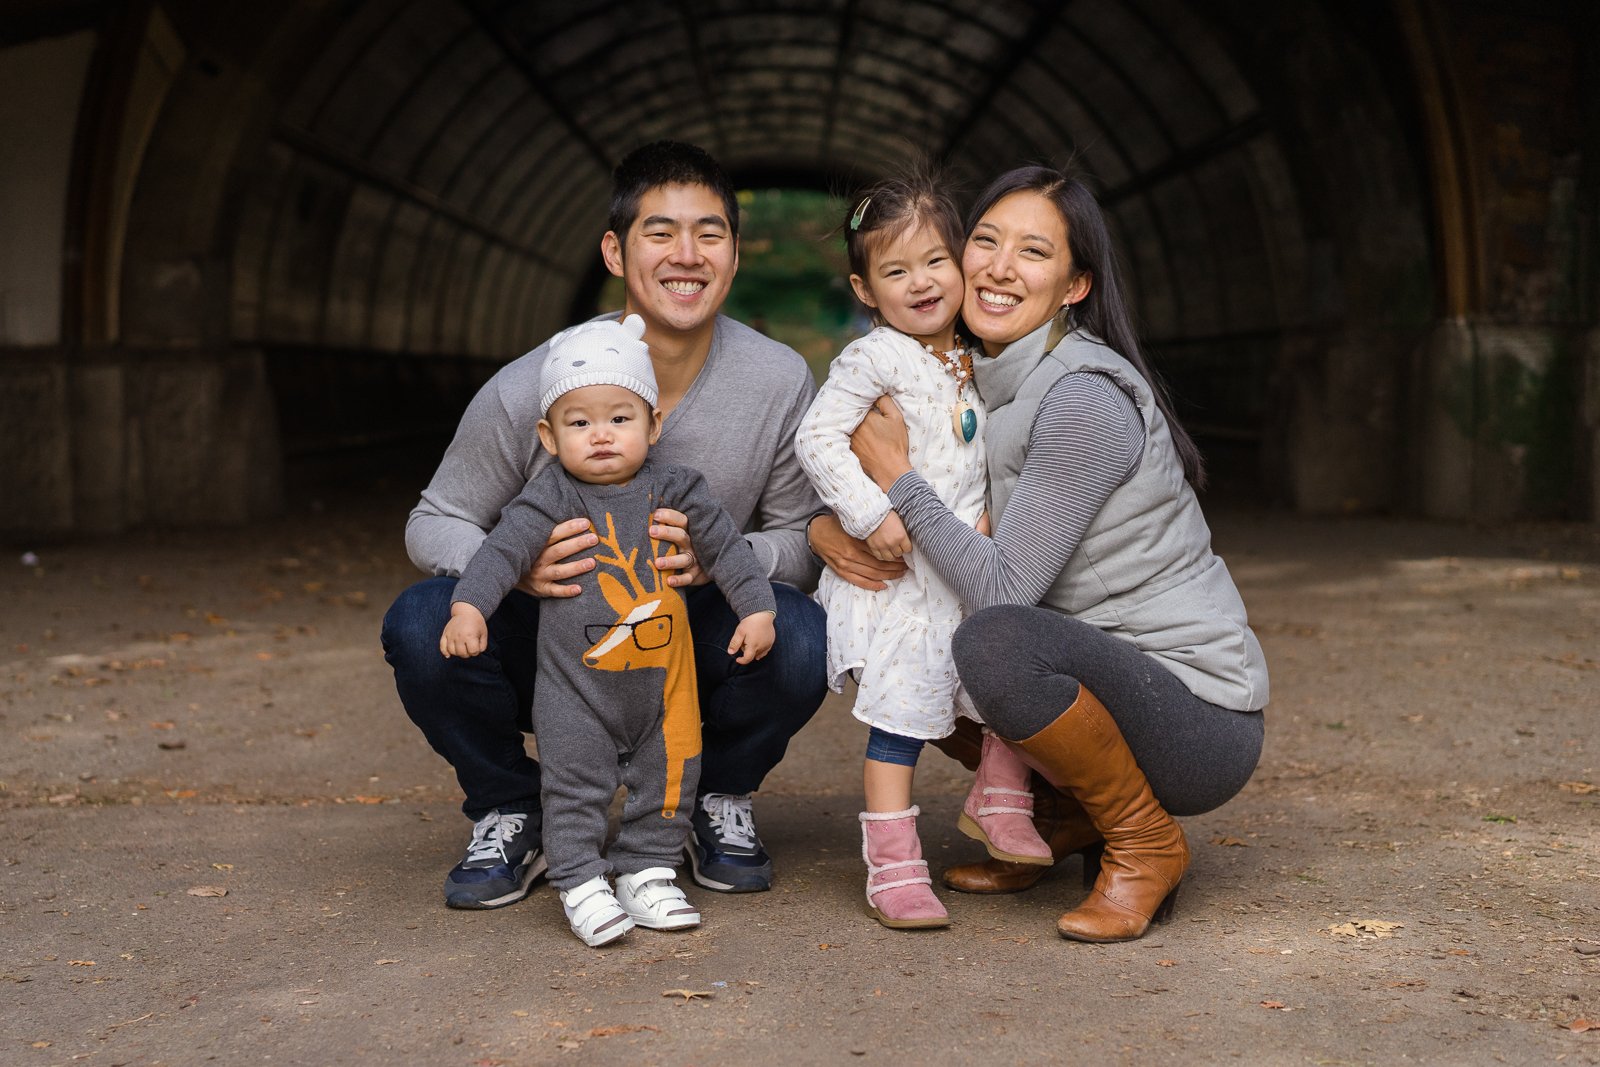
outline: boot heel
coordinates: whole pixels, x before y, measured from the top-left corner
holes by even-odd
[[[1084,890],[1092,890],[1099,875],[1105,846],[1103,842],[1098,842],[1078,850],[1078,854],[1082,857],[1083,863],[1081,875]]]
[[[1156,910],[1152,916],[1152,924],[1165,924],[1170,921],[1173,914],[1181,885],[1181,881],[1172,887],[1172,889]]]

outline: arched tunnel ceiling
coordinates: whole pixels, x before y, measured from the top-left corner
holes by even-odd
[[[1087,170],[1111,210],[1147,334],[1162,339],[1275,329],[1303,317],[1304,236],[1289,167],[1213,16],[1187,0],[984,0],[816,0],[780,3],[539,3],[520,0],[372,0],[299,22],[303,39],[279,44],[292,60],[274,71],[281,103],[233,240],[233,338],[273,345],[508,358],[562,325],[593,278],[611,168],[630,147],[661,136],[694,141],[712,150],[738,179],[842,187],[894,168],[913,151],[936,157],[971,187],[1002,167],[1036,158]]]
[[[15,0],[0,23],[22,90],[9,97],[17,124],[54,126],[43,168],[13,165],[17,190],[40,220],[38,255],[12,252],[12,277],[57,270],[15,337],[30,345],[58,333],[57,367],[40,369],[9,421],[15,439],[42,442],[27,485],[51,528],[71,528],[80,510],[111,530],[149,516],[256,514],[273,495],[231,472],[444,434],[488,374],[593,306],[611,166],[652,137],[698,140],[746,187],[796,185],[844,190],[921,153],[941,160],[971,193],[994,173],[1027,160],[1070,161],[1099,191],[1117,238],[1137,324],[1190,429],[1258,475],[1265,496],[1311,510],[1415,506],[1429,514],[1588,509],[1592,449],[1570,458],[1574,408],[1531,436],[1527,405],[1565,394],[1590,411],[1569,359],[1593,328],[1594,123],[1595,5],[1573,0],[1512,10],[1491,1],[1289,0],[790,0],[555,3],[542,0],[304,0],[230,5],[203,0]]]

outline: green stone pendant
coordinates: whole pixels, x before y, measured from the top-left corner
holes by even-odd
[[[956,404],[952,411],[952,423],[955,434],[962,443],[969,444],[975,440],[978,430],[978,419],[975,411],[970,405],[963,401]]]

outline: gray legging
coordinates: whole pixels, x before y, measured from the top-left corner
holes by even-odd
[[[1265,724],[1262,713],[1230,711],[1195,697],[1176,676],[1132,644],[1071,617],[1038,607],[996,606],[978,612],[959,626],[952,645],[958,673],[989,728],[1006,740],[1024,740],[1054,722],[1076,700],[1081,683],[1108,709],[1162,806],[1172,815],[1197,815],[1214,809],[1235,795],[1249,779],[1260,757]]]

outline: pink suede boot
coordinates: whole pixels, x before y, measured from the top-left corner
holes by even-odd
[[[868,866],[867,897],[869,913],[884,926],[895,929],[937,928],[950,925],[948,914],[932,891],[927,863],[923,858],[915,821],[921,810],[914,806],[902,811],[885,813],[863,812],[859,816],[863,830],[863,856]]]
[[[957,827],[966,835],[983,843],[992,857],[1007,861],[1048,867],[1054,863],[1051,849],[1038,833],[1033,820],[1033,794],[1028,790],[1030,770],[1019,755],[988,729],[984,729],[980,760],[974,783],[963,805]]]

